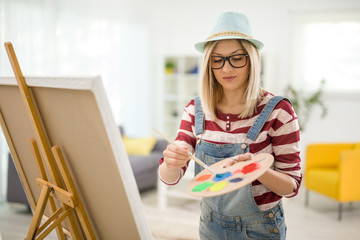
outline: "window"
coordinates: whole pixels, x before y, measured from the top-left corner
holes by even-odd
[[[142,136],[151,132],[151,115],[149,91],[150,84],[149,77],[149,48],[148,43],[149,33],[146,27],[146,17],[140,20],[130,17],[138,15],[131,5],[123,6],[122,2],[106,5],[97,12],[98,4],[93,1],[87,2],[85,9],[81,3],[75,5],[75,1],[56,1],[38,0],[26,1],[0,0],[0,42],[12,41],[24,75],[39,75],[82,76],[101,75],[116,122],[125,126],[127,134],[133,136]],[[4,194],[7,173],[7,146],[0,129],[0,200]],[[0,45],[0,75],[14,76],[3,45]],[[121,15],[130,11],[134,11],[128,14],[126,18]],[[80,7],[82,11],[75,10]],[[106,12],[106,16],[101,15]]]
[[[360,12],[356,13],[333,13],[309,14],[301,17],[299,16],[295,17],[294,51],[293,78],[297,86],[303,86],[304,89],[312,90],[318,87],[322,79],[326,80],[325,89],[329,91],[347,92],[360,90]]]

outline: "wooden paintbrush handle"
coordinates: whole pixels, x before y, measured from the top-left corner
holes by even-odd
[[[201,166],[208,170],[214,174],[215,174],[217,173],[213,170],[203,162],[199,159],[194,156],[194,155],[189,152],[188,154],[191,158],[192,159]],[[170,143],[175,143],[172,141],[161,133],[155,129],[153,129],[153,130],[166,140]]]

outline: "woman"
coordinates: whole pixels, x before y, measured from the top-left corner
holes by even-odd
[[[164,152],[164,157],[160,162],[159,174],[163,182],[170,185],[175,184],[181,179],[186,170],[189,159],[188,152],[193,153],[208,165],[224,159],[228,159],[228,166],[232,165],[236,161],[244,161],[251,160],[253,156],[259,153],[271,153],[274,157],[274,164],[265,173],[252,183],[238,190],[216,197],[205,198],[201,199],[200,235],[201,239],[286,239],[286,228],[281,200],[283,196],[291,197],[296,195],[301,183],[299,147],[299,128],[296,115],[288,101],[280,97],[275,97],[260,87],[260,68],[261,60],[259,52],[263,45],[261,42],[251,37],[250,25],[246,16],[242,14],[232,12],[228,12],[220,15],[212,29],[210,36],[207,40],[196,44],[196,49],[204,53],[203,65],[201,74],[200,97],[191,101],[185,109],[175,145],[171,143]],[[202,170],[200,166],[196,165],[195,175]]]

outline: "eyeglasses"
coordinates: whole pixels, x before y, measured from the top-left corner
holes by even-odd
[[[237,55],[232,55],[227,57],[215,56],[211,56],[211,68],[214,69],[220,69],[224,66],[226,61],[228,61],[230,65],[234,68],[241,68],[245,66],[246,66],[247,62],[248,54],[235,54]]]

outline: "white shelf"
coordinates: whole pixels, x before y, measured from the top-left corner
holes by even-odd
[[[175,56],[164,56],[160,61],[161,68],[160,71],[160,84],[161,88],[160,95],[161,118],[160,129],[166,136],[173,140],[175,139],[180,124],[184,109],[189,102],[198,95],[199,77],[198,71],[197,73],[191,72],[195,69],[199,69],[201,61],[200,56],[187,56],[189,55]],[[186,193],[187,185],[194,173],[193,163],[191,163],[183,179],[175,186],[167,186],[159,180],[158,189],[158,199],[159,207],[163,209],[167,207],[167,198],[196,199]],[[167,62],[172,62],[174,66],[174,73],[167,73],[165,66]]]
[[[160,66],[163,66],[160,70],[159,83],[160,87],[159,98],[160,113],[162,117],[159,124],[160,129],[166,136],[175,136],[177,132],[184,109],[191,99],[198,95],[198,80],[199,76],[197,72],[193,73],[194,69],[198,69],[200,65],[200,56],[190,56],[186,55],[180,56],[172,55],[163,57],[160,61]],[[172,73],[167,70],[165,66],[170,61],[174,67]]]

